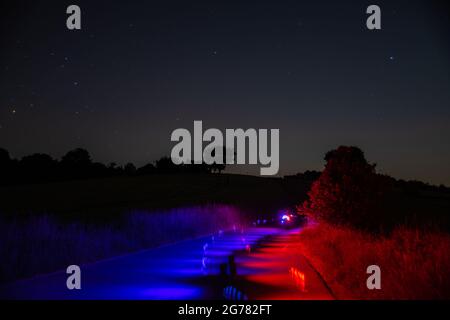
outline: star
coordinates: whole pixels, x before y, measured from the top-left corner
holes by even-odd
[[[14,109],[13,108],[11,112],[13,113],[11,114],[16,114],[16,110]]]
[[[72,84],[74,84],[74,86],[78,86],[79,83],[76,81]]]
[[[389,59],[389,60],[394,61],[395,59],[395,57],[394,56],[390,56]]]

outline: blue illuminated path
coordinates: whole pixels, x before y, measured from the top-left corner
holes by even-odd
[[[82,290],[67,290],[66,285],[67,274],[63,271],[17,282],[0,289],[0,298],[7,299],[80,299],[84,300],[99,299],[131,299],[136,300],[159,299],[218,299],[222,298],[224,283],[220,282],[220,265],[228,261],[230,255],[238,251],[251,251],[254,245],[269,236],[281,235],[288,232],[283,230],[274,228],[252,228],[245,231],[229,232],[182,242],[141,252],[82,266]],[[247,267],[246,273],[253,273]]]

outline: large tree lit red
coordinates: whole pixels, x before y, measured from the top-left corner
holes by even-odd
[[[325,157],[327,163],[319,179],[314,182],[311,189],[308,194],[310,200],[305,203],[308,212],[317,219],[326,221],[337,224],[349,224],[360,227],[372,226],[374,222],[376,209],[380,199],[382,189],[380,183],[380,178],[375,172],[375,164],[369,164],[365,158],[364,154],[359,148],[355,147],[340,146],[338,149],[328,152]]]

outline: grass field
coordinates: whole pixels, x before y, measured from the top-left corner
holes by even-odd
[[[44,215],[28,216],[21,219],[5,221],[0,220],[0,255],[2,263],[0,265],[0,283],[62,269],[70,264],[81,264],[170,243],[216,233],[220,230],[224,230],[239,226],[241,214],[237,207],[222,205],[208,205],[206,206],[186,207],[154,212],[142,211],[132,211],[112,223],[94,224],[89,224],[77,222],[61,222],[50,216]]]
[[[425,230],[400,227],[393,231],[390,235],[378,236],[344,227],[337,227],[322,223],[308,227],[300,233],[300,250],[310,261],[321,274],[338,299],[448,299],[450,293],[450,235],[436,230]],[[366,268],[370,265],[378,265],[381,270],[381,290],[368,290],[366,284],[367,277]]]

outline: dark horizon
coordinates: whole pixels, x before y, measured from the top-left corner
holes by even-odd
[[[170,133],[177,128],[192,128],[194,120],[202,120],[207,128],[280,128],[280,176],[324,168],[324,153],[341,145],[355,145],[364,150],[368,162],[377,163],[377,171],[399,179],[424,181],[436,185],[450,185],[450,151],[446,137],[450,136],[450,84],[448,4],[444,1],[416,1],[377,1],[382,10],[382,31],[371,31],[365,28],[367,1],[317,1],[309,3],[294,1],[262,1],[257,3],[230,1],[209,1],[153,3],[136,2],[76,1],[82,10],[82,31],[70,31],[65,28],[66,8],[71,2],[19,1],[1,4],[1,39],[0,146],[8,150],[14,159],[35,153],[45,153],[59,159],[68,151],[78,147],[87,148],[95,162],[124,164],[130,161],[139,167],[171,153]],[[259,166],[239,166],[228,172],[257,175]]]
[[[32,183],[62,182],[79,179],[107,178],[125,176],[145,176],[159,174],[215,174],[213,173],[251,176],[265,178],[275,178],[297,177],[310,182],[317,179],[325,168],[318,170],[309,169],[295,172],[291,174],[270,176],[262,176],[258,174],[249,174],[235,169],[239,165],[221,165],[215,164],[211,165],[201,164],[203,165],[187,164],[177,165],[173,164],[169,156],[164,155],[153,161],[138,165],[130,161],[120,164],[113,161],[105,162],[99,162],[92,158],[89,150],[82,148],[75,148],[70,150],[61,157],[56,157],[43,153],[37,153],[26,155],[22,158],[11,157],[8,150],[0,147],[0,155],[3,172],[7,174],[6,180],[0,181],[0,185],[18,185]],[[375,172],[394,180],[397,185],[403,187],[408,186],[417,190],[433,189],[443,191],[450,191],[450,186],[443,184],[437,185],[416,179],[406,180],[387,174]],[[70,164],[65,159],[69,154],[80,151],[86,153],[86,161],[80,166],[75,163]],[[9,165],[4,161],[5,151],[9,154],[10,160]]]

